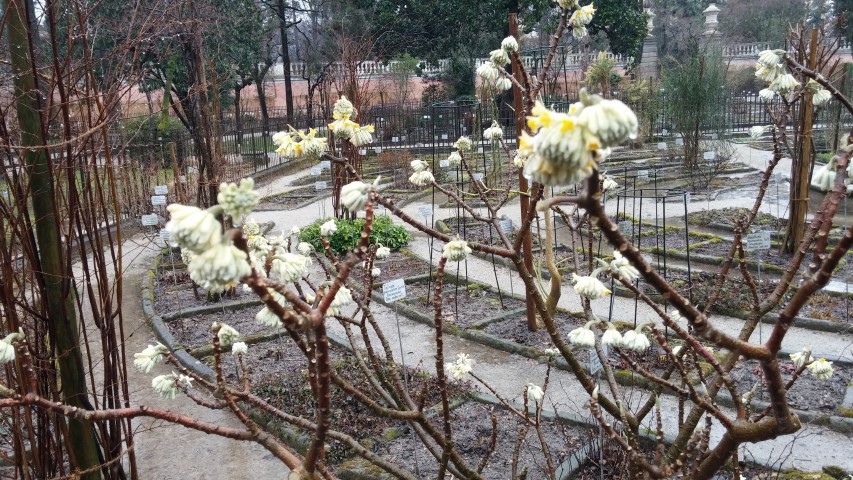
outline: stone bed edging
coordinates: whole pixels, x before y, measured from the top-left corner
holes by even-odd
[[[198,314],[219,312],[224,308],[230,311],[261,305],[257,299],[229,302],[222,304],[195,307],[158,315],[154,308],[154,284],[164,248],[154,259],[141,285],[141,296],[143,313],[161,343],[166,346],[181,365],[197,374],[210,380],[215,378],[215,371],[190,353],[203,353],[206,346],[188,351],[175,340],[166,323],[172,320]],[[470,327],[466,329],[452,326],[446,332],[499,350],[529,358],[541,363],[547,362],[547,356],[538,349],[507,340]],[[853,433],[853,418],[830,415],[823,413],[792,409],[796,414],[806,422],[826,427],[831,430],[847,434]],[[276,419],[267,419],[257,412],[250,412],[252,419],[273,431],[284,443],[298,451],[307,448],[306,436],[284,424],[271,425]],[[584,466],[588,456],[598,450],[598,440],[594,438],[574,452],[557,468],[557,479],[566,480]],[[363,480],[377,477],[360,475],[357,471],[364,463],[344,461],[339,475],[342,479]],[[543,410],[543,418],[564,421],[588,427],[591,422],[577,415]],[[648,388],[648,381],[628,371],[616,370],[615,376],[618,383]],[[434,325],[433,318],[405,305],[398,304],[397,308],[405,317],[429,326]],[[479,327],[517,315],[526,310],[516,309],[475,323]],[[853,383],[847,387],[841,408],[850,408],[853,403]],[[347,340],[329,333],[330,341],[342,348],[352,351],[352,347]],[[372,294],[374,301],[389,308],[394,306],[386,304],[379,290],[383,283],[377,283]],[[253,343],[280,336],[281,332],[246,337]],[[493,403],[498,400],[486,394],[476,394],[473,400],[484,403]],[[405,278],[406,284],[431,279],[431,273]],[[717,401],[730,407],[733,403],[727,392],[721,391]],[[558,358],[553,367],[566,371],[571,371],[564,359]],[[495,294],[492,286],[469,281],[481,286],[485,290]],[[765,408],[769,403],[754,401],[756,409]],[[447,283],[457,284],[455,277],[448,277]],[[508,295],[517,299],[523,299],[518,295]],[[843,359],[837,358],[838,363],[846,363]],[[780,352],[780,356],[787,356],[788,352]],[[360,457],[355,456],[351,459],[364,460]],[[343,466],[349,463],[348,469]]]
[[[808,317],[795,316],[793,326],[802,328],[813,331],[833,333],[853,333],[853,323],[836,322]],[[745,320],[748,316],[749,312],[716,306],[711,309],[716,313]],[[632,292],[617,284],[612,293],[621,297],[633,299],[635,296]],[[778,314],[772,312],[765,315],[761,318],[761,323],[768,324],[774,324],[778,319]],[[661,298],[659,294],[653,293],[646,293],[650,298],[660,303]],[[840,357],[836,357],[838,361],[842,363],[853,364],[853,360],[847,360]]]
[[[534,360],[540,363],[547,363],[548,357],[541,350],[498,337],[479,330],[445,325],[444,332],[499,350]],[[791,410],[801,418],[808,422],[824,426],[832,430],[846,434],[853,433],[853,418],[796,409]],[[650,386],[647,380],[629,370],[615,370],[614,375],[618,383],[627,386],[636,386],[646,389]],[[406,305],[396,302],[399,313],[416,322],[429,326],[435,326],[433,317],[429,316]],[[373,300],[391,309],[396,307],[386,303],[379,289],[382,285],[377,283],[372,295]],[[727,406],[733,406],[734,402],[726,392],[720,391],[717,398],[720,403]],[[564,358],[558,358],[554,363],[555,367],[568,372],[572,372]],[[853,403],[853,384],[848,386],[841,408],[845,408],[848,396]],[[405,279],[406,284],[422,282],[429,275],[421,275]],[[832,357],[827,356],[828,360],[841,364],[850,365],[852,362],[838,356]],[[753,404],[757,410],[766,407],[770,404],[754,400]],[[793,352],[779,351],[779,358],[787,358]],[[511,315],[504,315],[495,321],[506,319]],[[586,362],[578,362],[586,369]],[[665,389],[664,393],[671,394]]]
[[[167,347],[181,365],[196,374],[212,381],[215,377],[215,372],[192,354],[208,356],[207,350],[213,345],[205,345],[188,351],[174,339],[166,324],[171,321],[195,315],[220,312],[224,309],[230,311],[235,311],[255,306],[260,306],[262,302],[256,299],[235,301],[213,305],[199,306],[158,315],[154,308],[154,284],[164,248],[160,254],[156,255],[142,283],[141,290],[143,313],[160,342]],[[273,418],[269,418],[260,412],[254,411],[249,413],[252,419],[279,437],[286,444],[302,454],[307,450],[311,438]],[[342,480],[362,480],[389,479],[394,477],[384,472],[377,477],[375,466],[356,455],[341,463],[341,468],[337,473]],[[589,454],[597,450],[597,438],[583,444],[557,467],[557,480],[568,480],[585,465]],[[582,426],[591,426],[589,421],[577,415],[555,412],[543,408],[542,417],[553,422],[566,422]],[[243,339],[246,343],[256,343],[282,336],[282,331],[250,336]],[[500,401],[494,396],[476,392],[471,398],[474,402],[501,405]],[[353,352],[353,347],[347,340],[332,333],[327,333],[330,341],[341,348]],[[373,441],[392,441],[400,436],[401,432],[392,436],[385,433]],[[463,405],[465,400],[456,399],[450,409]],[[365,463],[371,465],[368,473],[362,473]],[[523,409],[522,405],[515,402],[509,403],[518,409]],[[485,320],[498,321],[508,314]],[[437,414],[438,410],[434,406],[428,416]],[[518,314],[518,308],[508,313]],[[491,291],[489,286],[485,284],[484,289]],[[486,323],[482,320],[478,325]]]

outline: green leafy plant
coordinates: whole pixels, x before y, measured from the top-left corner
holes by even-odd
[[[381,244],[394,250],[406,246],[411,240],[411,236],[405,228],[399,225],[395,225],[390,217],[386,215],[375,215],[370,238],[370,244]],[[341,255],[353,249],[357,246],[365,221],[362,217],[354,220],[336,220],[337,231],[329,237],[329,242],[332,249],[336,254]],[[320,233],[320,225],[327,220],[320,219],[303,229],[299,237],[300,241],[309,243],[318,251],[323,251]]]

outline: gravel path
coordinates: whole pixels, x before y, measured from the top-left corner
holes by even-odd
[[[173,457],[180,460],[182,474],[178,474],[174,464],[162,465],[163,471],[152,472],[147,478],[210,478],[199,474],[217,458],[235,459],[237,475],[232,478],[282,478],[268,473],[282,467],[277,464],[256,470],[255,465],[270,465],[269,456],[250,447],[236,454],[241,445],[209,436],[196,442],[183,435],[178,442],[172,432],[177,426],[149,431],[139,436],[140,459],[152,458],[146,454],[146,445],[158,445],[157,451],[177,452]],[[744,458],[810,471],[819,470],[822,465],[837,465],[853,471],[853,439],[849,436],[830,431],[817,426],[806,425],[797,435],[742,447]],[[466,352],[476,360],[476,371],[504,396],[515,399],[520,397],[527,382],[541,383],[546,368],[536,362],[446,335],[446,358],[453,358],[457,352]],[[434,370],[434,342],[432,330],[401,317],[397,318],[389,308],[374,304],[374,312],[397,355],[401,354],[396,338],[398,321],[402,332],[403,358],[408,366],[416,365],[430,371]],[[832,354],[852,359],[853,336],[815,332],[793,327],[787,336],[783,348],[796,351],[805,345],[813,346],[815,355]],[[588,397],[571,374],[553,371],[546,404],[558,410],[571,411],[586,415],[584,407]],[[289,230],[292,225],[305,225],[316,219],[319,212],[331,212],[331,199],[327,199],[297,210],[256,212],[253,216],[257,222],[274,221],[277,229]],[[499,283],[505,291],[521,291],[521,284],[506,267],[498,267],[497,279],[491,263],[470,256],[467,267],[469,278],[493,286]],[[431,246],[425,235],[415,232],[415,238],[409,248],[422,258],[437,262],[441,248],[440,241]],[[622,320],[634,320],[634,300],[615,297],[613,301],[613,317]],[[731,199],[689,204],[689,211],[745,205],[747,199]],[[664,396],[663,413],[666,428],[674,431],[677,407],[673,397]],[[715,315],[713,323],[727,333],[736,334],[744,321],[739,319]],[[307,169],[276,180],[261,189],[265,194],[282,191],[291,180],[307,174]],[[559,306],[574,311],[580,310],[579,296],[566,284]],[[760,151],[738,149],[742,159],[757,167],[764,161]],[[129,341],[131,351],[140,349],[150,337],[148,330],[142,330]],[[138,397],[151,402],[147,376],[138,380]],[[610,298],[593,302],[593,309],[602,317],[610,312]],[[518,224],[519,211],[517,199],[501,211]],[[639,321],[653,318],[651,309],[640,304],[637,310]],[[456,210],[435,208],[437,220],[456,215]],[[128,313],[138,310],[138,297],[126,299],[125,308]],[[419,219],[418,207],[423,203],[415,202],[403,210]],[[753,342],[769,334],[769,325],[753,334]],[[636,391],[631,394],[632,404],[644,400],[645,392]],[[135,277],[127,277],[126,290],[135,294]],[[182,403],[170,404],[179,407],[189,406],[195,412],[203,410],[186,404]],[[714,428],[712,434],[716,441],[721,436],[721,429]],[[246,464],[259,474],[246,475]],[[182,468],[191,458],[193,467]],[[608,211],[615,211],[615,205],[607,205]],[[790,450],[795,441],[801,448]],[[234,421],[229,418],[219,417],[222,422]],[[169,447],[161,446],[170,440],[174,442]],[[247,463],[239,463],[238,459],[247,459]],[[218,472],[218,478],[227,478]],[[211,412],[221,416],[223,412]]]

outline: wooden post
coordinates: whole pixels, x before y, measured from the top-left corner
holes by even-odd
[[[792,163],[792,185],[789,210],[790,214],[786,231],[784,248],[785,252],[795,252],[803,238],[809,201],[809,190],[812,154],[813,105],[812,100],[812,93],[808,90],[803,97],[800,117],[802,122],[800,128],[801,134],[798,157]],[[813,70],[816,68],[818,35],[817,29],[812,29],[809,50],[808,68]]]
[[[524,129],[525,121],[522,92],[518,85],[513,85],[513,106],[515,113],[516,141],[518,142]],[[518,169],[519,191],[523,193],[520,197],[521,223],[526,223],[526,217],[529,206],[529,197],[525,195],[529,188],[528,181],[523,175],[523,170]],[[522,246],[522,251],[525,267],[529,272],[533,273],[532,240],[531,232],[529,228],[523,237]],[[527,311],[527,325],[529,330],[533,331],[537,330],[536,310],[532,295],[534,293],[526,290],[525,294]],[[520,41],[517,17],[517,12],[509,12],[509,34]],[[512,65],[513,74],[520,84],[523,80],[521,74],[521,67],[514,58]]]

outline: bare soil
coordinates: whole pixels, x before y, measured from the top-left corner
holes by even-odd
[[[524,301],[509,296],[505,294],[501,300],[497,293],[491,293],[477,285],[470,289],[464,284],[458,285],[451,283],[444,283],[442,293],[443,305],[442,310],[444,321],[462,328],[467,328],[480,321],[500,315],[508,311],[525,307]],[[404,302],[429,316],[434,315],[433,303],[434,283],[419,283],[407,286],[407,296]]]
[[[464,460],[475,469],[487,453],[492,432],[491,414],[497,418],[497,446],[483,472],[483,477],[490,479],[513,479],[512,470],[514,449],[521,430],[522,420],[516,415],[502,408],[469,402],[451,412],[451,423],[454,427],[454,442]],[[409,433],[386,445],[382,445],[381,454],[398,459],[411,471],[418,470],[418,478],[437,478],[438,462],[419,442],[415,443]],[[542,429],[544,438],[552,457],[552,464],[555,469],[573,452],[589,439],[591,434],[583,427],[561,423],[543,422]],[[535,479],[549,478],[546,462],[535,429],[529,428],[519,453],[517,473],[527,470],[526,478]],[[444,479],[456,478],[446,473]],[[440,419],[436,419],[437,427],[441,428]]]
[[[527,328],[526,315],[518,315],[487,325],[483,330],[487,333],[527,346],[544,350],[544,349],[553,347],[553,343],[548,333],[541,324],[537,331],[531,331]],[[559,328],[560,334],[564,339],[570,331],[586,323],[584,319],[564,312],[558,312],[555,320]]]

